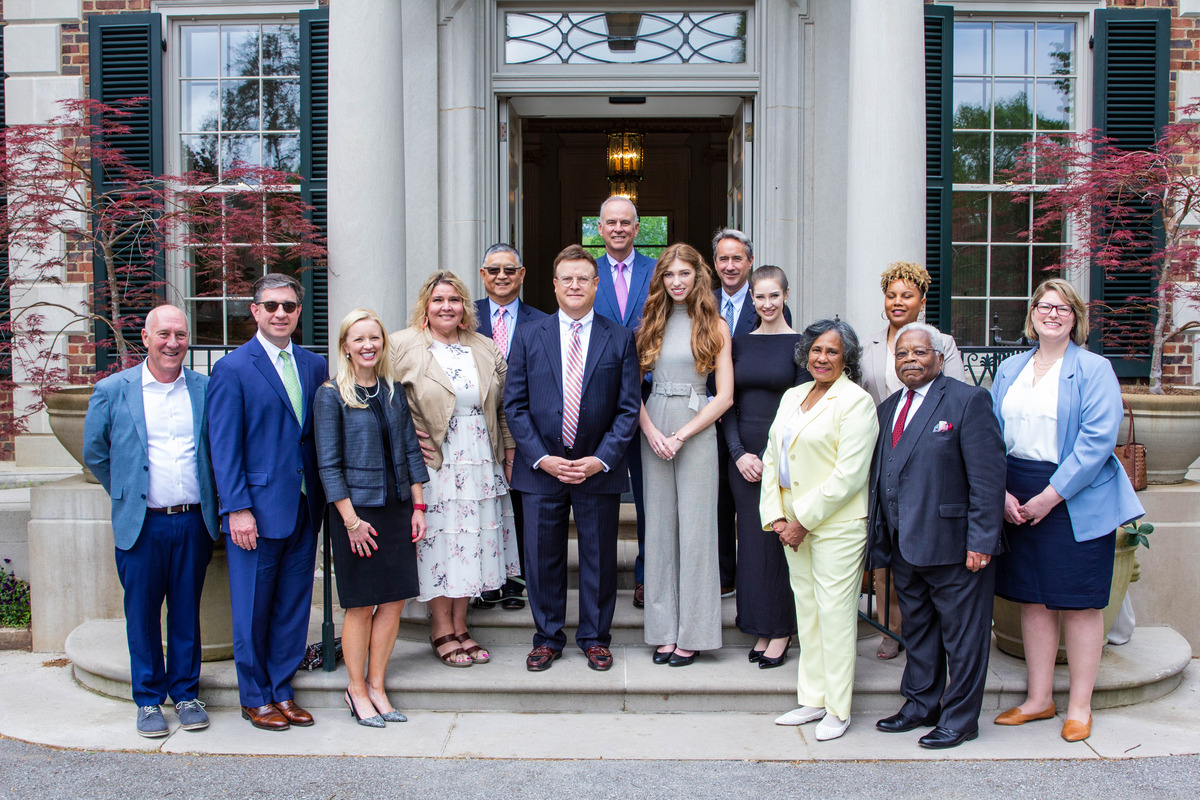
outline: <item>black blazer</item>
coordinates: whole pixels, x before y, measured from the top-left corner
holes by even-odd
[[[345,404],[335,384],[331,380],[318,388],[314,408],[318,470],[329,503],[349,497],[355,506],[378,507],[385,505],[387,490],[382,436],[375,413],[369,408],[351,408]],[[387,386],[381,383],[379,387],[385,398],[384,407],[391,443],[398,495],[403,500],[410,499],[410,484],[428,482],[429,476],[421,452],[403,386],[397,382],[390,403],[386,401]]]
[[[891,537],[883,505],[881,473],[885,470],[898,473],[898,545],[905,560],[918,567],[964,563],[968,551],[990,554],[1000,553],[1006,481],[1006,453],[998,422],[991,409],[991,397],[986,390],[940,375],[934,380],[895,448],[891,448],[892,419],[906,389],[889,396],[878,408],[879,432],[869,477],[869,566],[876,569],[890,564]]]

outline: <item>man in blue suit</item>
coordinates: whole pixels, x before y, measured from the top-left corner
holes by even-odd
[[[303,289],[293,277],[271,273],[257,280],[250,309],[259,329],[254,338],[215,363],[208,390],[210,417],[209,435],[229,565],[235,662],[243,717],[262,730],[286,730],[290,725],[311,726],[313,716],[295,703],[291,680],[304,655],[310,611],[316,540],[326,502],[317,471],[312,409],[315,392],[329,374],[323,358],[292,345],[291,338],[300,316]]]
[[[635,205],[625,197],[611,196],[603,203],[600,210],[599,232],[605,244],[606,253],[598,259],[599,283],[595,301],[595,313],[634,331],[640,324],[651,276],[656,264],[655,259],[637,252],[634,247],[639,228],[639,218]],[[635,564],[635,578],[634,607],[644,607],[644,542],[645,538],[644,505],[640,447],[629,447],[628,462],[637,519],[638,553]],[[642,386],[642,395],[649,395],[649,382]]]
[[[620,496],[625,480],[625,458],[636,430],[640,407],[638,359],[630,331],[593,311],[599,282],[596,262],[583,246],[569,245],[554,261],[554,284],[560,312],[523,326],[515,337],[509,361],[505,392],[505,412],[516,446],[511,485],[523,493],[528,594],[537,630],[527,660],[528,671],[545,671],[563,653],[567,587],[568,518],[573,509],[578,536],[579,568],[579,622],[575,639],[593,670],[605,671],[613,665],[610,630],[615,607],[617,583],[617,542]]]
[[[202,702],[197,699],[201,661],[200,602],[207,566],[219,531],[216,497],[206,435],[205,414],[207,377],[181,367],[188,351],[189,325],[184,312],[165,304],[149,311],[141,337],[148,353],[145,362],[99,381],[92,395],[85,422],[84,461],[113,500],[111,512],[117,570],[123,587],[132,693],[138,707],[137,732],[147,738],[166,736],[170,731],[160,707],[170,695],[183,730],[201,730],[210,724]],[[167,601],[168,657],[164,665],[160,616],[163,603]]]
[[[507,359],[511,350],[517,327],[547,317],[545,313],[522,302],[519,297],[525,272],[520,256],[516,249],[505,243],[496,243],[485,251],[480,273],[486,296],[476,302],[478,332],[493,339],[499,352]],[[518,610],[526,606],[522,596],[524,585],[524,566],[521,575],[508,577],[503,589],[486,592],[476,601],[480,607],[488,608],[498,600],[505,609]],[[526,557],[523,533],[523,512],[520,492],[513,490],[510,494],[513,506],[518,548],[521,558]]]

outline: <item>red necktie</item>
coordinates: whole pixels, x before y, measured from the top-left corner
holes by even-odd
[[[909,389],[907,394],[905,403],[896,421],[892,434],[892,447],[894,448],[900,440],[904,431],[907,415],[915,395],[915,390]]]
[[[577,428],[581,395],[583,364],[580,331],[582,324],[577,321],[571,323],[570,329],[572,336],[568,353],[567,368],[564,383],[564,404],[562,434],[563,445],[568,448],[573,446]]]
[[[507,358],[508,337],[507,326],[505,320],[507,313],[506,309],[501,308],[499,312],[496,324],[493,326],[492,337],[496,346],[503,357]]]

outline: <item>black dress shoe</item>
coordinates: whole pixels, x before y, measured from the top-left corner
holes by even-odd
[[[510,582],[505,585],[502,591],[502,596],[501,607],[506,610],[519,610],[524,608],[526,603],[521,594],[521,590],[520,586]]]
[[[937,706],[924,720],[915,719],[899,712],[876,722],[877,729],[891,733],[901,733],[910,731],[920,727],[936,726],[941,713],[941,707]]]
[[[757,663],[763,656],[765,651],[761,650],[752,649],[749,650],[748,657],[749,663]]]
[[[779,667],[786,661],[787,652],[791,645],[792,641],[790,635],[786,643],[784,651],[777,657],[771,657],[766,655],[765,650],[758,660],[758,665],[759,669],[767,669]]]
[[[670,661],[674,651],[661,652],[656,649],[653,654],[653,663],[659,665],[666,664]]]
[[[966,741],[970,741],[978,738],[978,730],[966,733],[939,726],[929,733],[920,738],[918,742],[920,746],[932,749],[945,749],[955,747]]]
[[[695,651],[690,656],[681,656],[676,653],[672,653],[668,661],[668,665],[672,667],[680,667],[692,664],[696,656]]]

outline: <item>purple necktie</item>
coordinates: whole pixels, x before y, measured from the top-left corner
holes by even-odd
[[[614,286],[618,302],[620,315],[623,321],[625,315],[628,296],[628,289],[624,275],[624,271],[627,265],[623,262],[619,262],[616,266],[617,272],[617,276]]]

